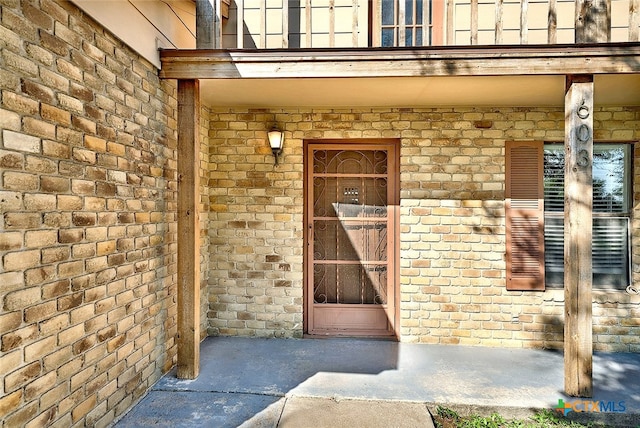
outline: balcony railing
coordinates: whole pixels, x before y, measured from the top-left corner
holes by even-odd
[[[229,0],[217,0],[228,5],[228,18],[222,20],[221,48],[301,48],[405,46],[474,45],[508,45],[575,43],[577,33],[579,41],[600,43],[638,41],[640,30],[640,0],[495,0]]]

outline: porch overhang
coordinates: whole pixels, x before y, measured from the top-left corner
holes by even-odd
[[[279,107],[348,107],[487,106],[562,106],[564,102],[564,76],[568,74],[595,74],[596,105],[640,105],[640,43],[575,45],[481,46],[458,46],[415,48],[382,48],[254,50],[163,50],[160,54],[162,65],[159,77],[174,79],[200,79],[202,103],[210,107],[241,107],[256,108]]]

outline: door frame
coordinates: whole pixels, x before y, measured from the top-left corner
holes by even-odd
[[[312,267],[312,263],[310,251],[309,210],[313,203],[310,199],[309,193],[313,171],[311,167],[313,159],[309,157],[310,146],[320,144],[335,144],[337,148],[343,148],[348,150],[350,145],[356,146],[363,145],[381,145],[392,146],[394,152],[388,154],[390,163],[395,166],[395,175],[389,177],[389,181],[393,180],[393,190],[391,196],[393,204],[387,207],[393,223],[394,235],[392,249],[393,253],[387,256],[392,258],[390,264],[393,268],[393,273],[388,276],[389,280],[393,283],[393,294],[392,298],[394,303],[393,328],[390,334],[385,336],[375,335],[375,337],[394,337],[396,341],[400,339],[400,171],[400,155],[401,143],[399,138],[347,138],[343,139],[303,139],[303,164],[304,168],[303,181],[303,322],[303,332],[310,337],[323,337],[327,335],[319,335],[309,334],[309,321],[311,294],[309,284]]]

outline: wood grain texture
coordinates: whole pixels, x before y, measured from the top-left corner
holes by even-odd
[[[199,91],[199,82],[195,80],[180,80],[178,84],[178,237],[178,291],[177,295],[178,315],[178,332],[177,343],[178,349],[177,374],[178,378],[193,379],[197,377],[199,372],[200,312],[200,268],[199,191],[199,154],[200,150],[199,127],[200,112]]]
[[[564,367],[565,391],[568,395],[582,397],[591,397],[593,393],[592,374],[592,232],[593,182],[592,178],[593,152],[593,76],[568,76],[566,85],[567,89],[565,97],[565,162],[564,275],[565,316],[564,339]]]
[[[605,73],[640,73],[640,43],[613,43],[605,45],[531,45],[507,49],[502,46],[451,47],[447,46],[405,49],[366,48],[350,49],[307,49],[285,50],[280,49],[260,50],[163,50],[160,54],[162,65],[160,77],[182,79],[327,77],[381,77],[446,76],[529,75],[560,75],[584,73],[594,74]]]

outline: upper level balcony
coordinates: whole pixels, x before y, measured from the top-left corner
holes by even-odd
[[[488,45],[569,44],[576,43],[576,36],[581,42],[598,43],[638,41],[640,29],[640,0],[404,0],[217,0],[219,15],[216,27],[218,48],[231,49],[347,48]]]

